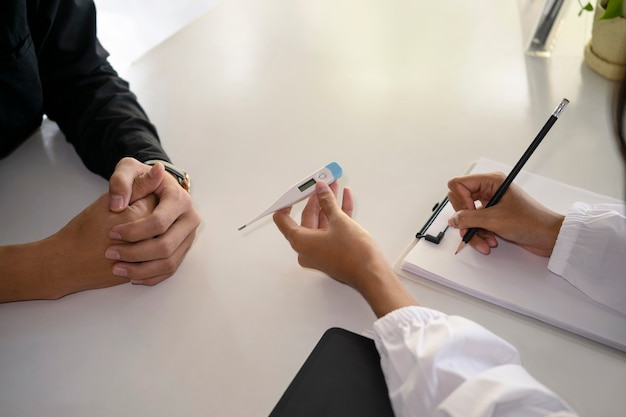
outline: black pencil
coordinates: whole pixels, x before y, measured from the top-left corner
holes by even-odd
[[[568,99],[564,98],[556,108],[528,148],[489,201],[485,208],[490,207],[498,203],[520,171],[551,128],[569,103]],[[478,228],[470,228],[467,231],[457,249],[455,253],[456,255],[469,242],[478,230]]]

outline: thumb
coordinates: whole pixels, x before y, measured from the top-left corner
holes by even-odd
[[[322,211],[327,217],[329,219],[331,219],[338,214],[337,213],[341,211],[337,199],[335,195],[328,184],[323,181],[319,181],[316,185],[316,193],[319,204]]]
[[[157,163],[145,174],[141,174],[134,179],[132,186],[132,192],[129,204],[131,204],[155,192],[162,182],[166,172],[164,167],[161,163]]]
[[[145,189],[155,188],[160,182],[163,175],[164,168],[161,163],[149,168],[146,165],[133,158],[127,157],[121,160],[116,166],[114,171],[109,180],[109,207],[112,212],[121,212],[135,201],[150,193]],[[146,178],[153,178],[152,180],[155,184],[150,183]],[[140,180],[138,180],[143,177],[147,177]]]

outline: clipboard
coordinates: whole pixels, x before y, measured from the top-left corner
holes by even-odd
[[[447,220],[455,211],[447,202],[443,207],[437,207],[437,216],[428,221],[426,230],[421,230],[395,266],[396,271],[403,277],[414,281],[432,283],[460,292],[509,310],[541,321],[561,329],[622,351],[626,353],[626,315],[593,300],[562,278],[548,271],[548,259],[535,255],[514,244],[500,239],[498,248],[487,257],[473,250],[465,250],[454,256],[460,238],[458,233],[446,233],[437,243],[419,237],[420,234],[435,236],[447,227]],[[574,187],[537,175],[521,171],[515,182],[548,208],[564,214],[574,202],[580,201],[588,203],[624,203],[617,199]],[[482,157],[468,172],[509,171],[511,167]]]
[[[380,357],[372,339],[340,328],[331,328],[325,332],[268,417],[344,417],[348,416],[375,417],[394,417],[389,398],[386,384],[380,365]]]

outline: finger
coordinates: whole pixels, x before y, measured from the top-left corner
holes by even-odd
[[[173,256],[176,251],[189,240],[189,236],[194,237],[197,226],[183,216],[168,229],[166,233],[162,234],[157,237],[129,244],[115,244],[108,247],[104,255],[108,259],[134,263],[152,261],[158,259],[164,259]]]
[[[122,272],[122,276],[129,280],[132,284],[139,285],[147,285],[151,286],[163,281],[171,276],[175,273],[177,268],[170,266],[170,260],[156,260],[154,261],[139,263],[121,263],[114,265],[113,270],[114,274]]]
[[[155,209],[158,204],[158,200],[155,194],[150,194],[143,198],[138,200],[131,203],[129,207],[131,213],[138,217],[143,217],[149,215]]]
[[[134,285],[152,286],[156,285],[161,282],[170,277],[172,275],[160,275],[155,277],[143,279],[134,279],[130,280],[131,284]]]
[[[316,184],[316,191],[317,197],[319,201],[320,207],[329,220],[336,216],[338,212],[342,212],[339,206],[335,195],[329,186],[323,181],[321,181]]]
[[[457,211],[465,209],[465,203],[460,200],[452,191],[448,191],[448,199],[455,211]]]
[[[133,221],[113,226],[109,234],[110,238],[132,242],[136,242],[154,237],[165,233],[177,219],[192,210],[191,196],[180,187],[164,188],[157,205],[150,215],[142,217]]]
[[[466,210],[460,210],[454,213],[448,220],[448,225],[457,229],[465,229],[476,228],[488,230],[493,230],[492,226],[493,220],[491,216],[490,217],[491,210],[487,208],[488,209]]]
[[[151,167],[147,174],[140,175],[134,178],[132,188],[132,192],[130,200],[130,204],[157,191],[163,180],[166,173],[164,166],[160,163],[157,163]]]
[[[130,225],[138,219],[144,218],[151,215],[157,206],[158,204],[158,198],[153,193],[143,198],[130,204],[126,211],[120,215],[123,216],[121,221],[125,221],[124,219],[128,220],[126,223],[121,223],[113,226],[111,230],[109,230],[109,239],[123,241],[122,236],[118,231],[121,226]],[[136,220],[129,220],[134,218]],[[116,216],[119,214],[113,214]]]
[[[486,255],[490,254],[492,248],[497,248],[498,244],[497,240],[494,234],[488,231],[480,229],[473,237],[470,242],[470,246],[471,246],[480,253]]]
[[[294,219],[289,214],[291,208],[287,208],[275,212],[273,216],[274,221],[278,228],[294,250],[299,254],[299,259],[304,260],[302,253],[306,246],[311,244],[315,238],[316,233],[320,233],[318,229],[312,229],[298,225]]]
[[[498,246],[498,242],[495,234],[492,232],[482,229],[480,229],[477,234],[481,239],[483,239],[490,248],[495,248]]]
[[[490,253],[491,249],[497,247],[498,243],[495,234],[489,231],[482,229],[478,229],[477,233],[473,236],[469,243],[471,247],[472,247],[479,252],[486,255]],[[449,226],[457,228],[459,227],[456,223],[456,217],[454,214],[448,221]],[[467,228],[460,228],[460,235],[462,239],[464,237],[468,230]]]
[[[290,215],[292,207],[288,207],[277,211],[273,214],[273,220],[279,230],[288,241],[292,231],[298,227],[298,226],[294,219]]]
[[[149,167],[133,158],[128,157],[122,159],[116,166],[114,172],[109,180],[109,193],[110,197],[109,204],[110,210],[114,212],[119,212],[125,209],[129,204],[131,197],[134,178],[149,171]]]
[[[473,209],[475,206],[475,201],[480,200],[484,207],[488,202],[505,178],[504,174],[500,172],[484,173],[474,174],[451,178],[448,183],[449,193],[449,198],[456,210],[467,209]]]
[[[474,236],[470,242],[470,246],[480,253],[484,255],[489,255],[491,251],[491,246],[483,239],[477,236]]]
[[[118,262],[113,265],[113,274],[127,279],[136,284],[153,285],[174,274],[178,268],[192,244],[196,234],[191,234],[185,241],[170,257],[143,262]]]
[[[352,218],[354,207],[354,202],[351,189],[346,187],[343,191],[342,200],[342,211]]]
[[[481,233],[476,233],[468,243],[470,247],[471,247],[480,253],[487,255],[490,253],[491,245],[479,234]],[[460,238],[464,238],[469,229],[460,229],[459,232]]]
[[[475,191],[475,187],[480,187],[480,182],[476,178],[464,177],[455,177],[448,181],[448,197],[455,210],[470,209],[475,207],[473,195]]]
[[[324,229],[328,227],[328,218],[320,206],[319,221],[318,228],[320,229]],[[338,192],[339,190],[339,185],[336,181],[329,185],[328,184],[328,188],[330,188],[335,199],[336,201],[337,199]]]
[[[302,226],[307,228],[316,229],[319,227],[320,213],[321,209],[319,203],[318,198],[316,193],[313,193],[309,198],[302,213],[301,218],[301,222]]]

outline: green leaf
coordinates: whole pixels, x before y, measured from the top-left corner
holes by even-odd
[[[582,4],[580,0],[578,0],[579,5],[581,8],[578,14],[579,18],[581,16],[583,12],[588,11],[593,11],[593,7],[591,3],[589,1],[584,7]]]
[[[607,4],[606,9],[604,13],[600,19],[605,20],[615,18],[622,17],[623,13],[623,0],[609,0]]]

